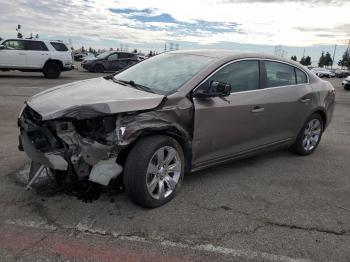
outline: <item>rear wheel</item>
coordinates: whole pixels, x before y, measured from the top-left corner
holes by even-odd
[[[153,208],[163,205],[175,197],[181,186],[184,173],[184,159],[183,150],[176,140],[170,137],[164,136],[151,136],[139,141],[130,151],[124,167],[124,180],[126,192],[136,203],[144,207]]]
[[[321,116],[319,114],[315,113],[310,116],[303,127],[299,134],[295,143],[292,147],[295,153],[299,154],[300,155],[308,155],[312,153],[317,147],[321,139],[323,131],[323,120]]]
[[[99,64],[98,64],[94,66],[94,70],[92,70],[96,73],[103,73],[105,70],[103,65]]]
[[[54,62],[47,62],[44,67],[43,69],[43,73],[45,77],[50,79],[54,79],[59,77],[61,72],[61,67],[58,63]]]

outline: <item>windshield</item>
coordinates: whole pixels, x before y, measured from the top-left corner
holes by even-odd
[[[110,53],[111,55],[112,51],[108,51],[110,52],[105,52],[100,54],[95,57],[99,58],[106,58]]]
[[[186,82],[189,80],[202,69],[209,65],[209,64],[214,58],[203,56],[184,54],[173,54],[169,53],[155,56],[135,65],[124,71],[114,76],[114,80],[126,82],[130,82],[131,81],[138,85],[146,87],[156,93],[167,94],[174,92]]]

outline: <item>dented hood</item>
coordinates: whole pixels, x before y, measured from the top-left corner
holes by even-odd
[[[28,99],[26,103],[34,110],[41,115],[43,120],[48,120],[57,118],[68,117],[79,119],[83,119],[95,117],[107,114],[113,114],[117,113],[141,110],[152,109],[158,106],[161,102],[164,96],[143,91],[116,83],[111,80],[107,80],[101,77],[87,80],[80,81],[52,88],[42,92]]]

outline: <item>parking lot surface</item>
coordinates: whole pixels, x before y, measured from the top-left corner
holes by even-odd
[[[17,150],[17,116],[26,98],[50,87],[83,79],[97,77],[101,75],[75,70],[62,73],[61,77],[55,80],[44,79],[40,73],[0,72],[0,108],[1,112],[0,141],[0,261],[163,261],[326,261],[349,261],[350,255],[350,93],[341,87],[341,79],[330,79],[337,91],[336,106],[333,121],[326,131],[318,148],[310,157],[295,156],[286,150],[282,150],[186,175],[180,194],[168,204],[157,209],[147,210],[133,204],[124,193],[115,194],[106,192],[96,201],[87,204],[73,196],[61,193],[46,193],[40,190],[24,191],[25,166],[29,161],[25,154]]]

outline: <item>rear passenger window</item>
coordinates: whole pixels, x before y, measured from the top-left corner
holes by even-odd
[[[52,46],[53,46],[56,51],[60,51],[64,52],[69,50],[68,49],[67,46],[63,43],[54,42],[50,42]]]
[[[259,89],[259,65],[258,61],[252,60],[247,61],[241,61],[232,63],[226,66],[220,70],[208,79],[208,85],[212,81],[218,81],[223,83],[230,84],[232,92],[238,92]]]
[[[294,67],[282,63],[276,62],[265,61],[265,64],[267,76],[267,87],[274,87],[291,85],[295,85],[296,83],[294,68]]]
[[[38,51],[48,51],[48,49],[44,42],[38,41],[26,41],[25,44],[25,50]]]
[[[297,84],[303,84],[308,83],[307,77],[305,73],[302,71],[296,68],[295,68],[297,80]]]

